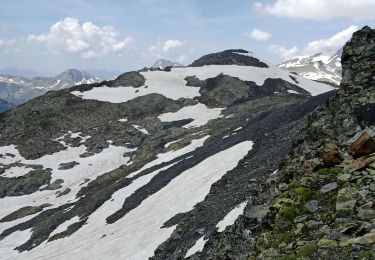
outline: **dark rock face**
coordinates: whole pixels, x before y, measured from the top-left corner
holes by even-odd
[[[375,48],[375,31],[370,28],[371,27],[366,26],[361,30],[353,34],[353,38],[345,45],[342,57],[343,78],[342,80],[341,87],[347,92],[351,93],[356,91],[356,89],[367,88],[373,88],[375,80],[375,62],[374,58]]]
[[[0,177],[0,198],[7,196],[20,196],[33,193],[39,190],[40,187],[44,185],[49,183],[51,179],[51,174],[50,170],[33,170],[26,174],[26,175],[14,178],[10,178]]]
[[[268,65],[260,61],[256,58],[250,56],[246,56],[246,54],[252,54],[244,50],[227,50],[222,52],[211,54],[204,56],[194,62],[189,66],[196,67],[207,65],[231,65],[248,66],[252,66],[264,68],[268,68]]]
[[[299,87],[281,79],[267,79],[262,86],[258,86],[255,82],[249,81],[243,81],[237,78],[221,74],[216,77],[202,81],[194,77],[187,77],[185,80],[187,81],[187,85],[193,87],[199,87],[201,96],[196,99],[200,102],[209,107],[228,107],[245,102],[275,95],[275,93],[282,94],[289,94],[287,90],[293,90],[299,93],[298,97],[302,99],[309,95],[309,93]]]
[[[201,253],[194,255],[191,259],[214,259],[218,256],[231,259],[374,259],[375,227],[369,220],[375,216],[373,200],[375,196],[375,187],[372,176],[375,171],[375,159],[374,142],[369,132],[373,132],[375,125],[366,109],[374,104],[374,91],[375,31],[367,27],[353,34],[352,40],[345,46],[342,60],[343,64],[343,81],[338,95],[330,99],[325,109],[317,109],[307,117],[307,126],[300,132],[294,145],[279,167],[277,177],[265,178],[265,183],[274,183],[270,186],[279,191],[274,199],[268,198],[263,203],[272,205],[276,210],[275,221],[270,228],[261,228],[255,233],[251,233],[251,227],[244,218],[239,218],[231,229],[224,233],[213,237]],[[250,203],[245,209],[244,216],[250,218],[254,216]],[[259,194],[263,195],[268,193],[258,187]],[[248,237],[240,235],[245,233],[250,234]]]
[[[61,170],[67,170],[71,169],[76,166],[80,164],[79,163],[75,161],[71,162],[69,162],[60,164],[58,169]]]
[[[32,206],[27,206],[20,209],[4,217],[0,220],[0,224],[2,222],[7,222],[19,219],[29,215],[32,215],[36,213],[40,212],[46,207],[52,206],[49,204],[44,204],[42,205],[34,207]]]

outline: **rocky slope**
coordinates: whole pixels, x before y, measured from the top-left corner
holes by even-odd
[[[328,51],[324,53],[318,53],[313,55],[301,56],[296,57],[290,60],[284,62],[278,65],[278,67],[285,69],[289,71],[305,77],[309,79],[318,81],[327,82],[335,85],[339,85],[342,78],[342,74],[341,59],[342,51],[341,49],[337,51]]]
[[[316,110],[307,117],[306,126],[298,133],[298,137],[291,151],[281,164],[276,174],[258,179],[255,190],[256,196],[251,197],[242,215],[231,228],[222,233],[216,233],[206,244],[203,251],[192,256],[192,259],[360,259],[375,259],[375,228],[374,224],[375,212],[374,206],[375,186],[375,144],[374,137],[375,123],[374,110],[375,106],[374,91],[375,31],[366,26],[362,30],[356,32],[344,48],[342,59],[343,69],[343,79],[338,94],[329,100],[327,107]]]
[[[7,101],[0,99],[0,113],[4,112],[12,108],[13,106],[14,108],[14,104],[11,103]]]
[[[104,259],[178,259],[186,257],[199,257],[203,242],[213,243],[218,235],[229,230],[251,197],[257,197],[257,180],[274,172],[304,125],[304,117],[334,94],[332,87],[289,73],[266,62],[243,50],[228,50],[199,58],[190,66],[183,68],[173,68],[169,71],[146,70],[124,73],[114,80],[76,86],[48,93],[12,110],[0,115],[0,254],[5,259],[66,259],[70,257],[77,259],[99,258]]]
[[[91,83],[97,82],[100,80],[85,72],[74,69],[70,69],[58,75],[53,77],[35,77],[31,79],[24,77],[18,76],[4,75],[0,74],[0,99],[2,99],[17,105],[21,104],[37,96],[44,95],[47,91],[68,88],[75,85]]]

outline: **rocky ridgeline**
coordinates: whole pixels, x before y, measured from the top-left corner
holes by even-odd
[[[316,111],[308,118],[309,124],[279,173],[276,184],[280,193],[273,205],[278,211],[270,231],[263,233],[256,242],[254,256],[265,259],[297,259],[301,258],[314,259],[374,259],[375,227],[373,222],[375,215],[374,203],[375,193],[375,165],[374,116],[372,108],[375,104],[373,85],[374,84],[375,32],[366,26],[360,31],[354,34],[352,40],[345,46],[342,60],[343,66],[343,81],[341,85],[342,89],[334,99],[330,100],[327,108]]]
[[[352,40],[346,44],[342,58],[343,68],[343,78],[341,89],[335,97],[330,99],[326,108],[319,108],[307,117],[307,127],[301,132],[291,152],[280,166],[277,174],[259,182],[257,189],[259,194],[257,198],[250,198],[244,213],[229,230],[208,242],[203,252],[195,258],[214,259],[218,258],[242,259],[375,259],[375,139],[375,93],[374,89],[375,77],[375,31],[367,27],[353,34]]]

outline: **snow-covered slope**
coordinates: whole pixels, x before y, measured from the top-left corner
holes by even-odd
[[[342,76],[341,61],[342,50],[332,52],[334,51],[328,51],[324,53],[320,53],[312,55],[304,56],[299,56],[292,59],[284,62],[278,65],[279,67],[298,74],[309,79],[319,81],[327,82],[339,85]]]
[[[174,68],[170,71],[135,71],[122,74],[116,80],[81,85],[48,93],[2,115],[0,127],[0,254],[2,259],[147,259],[153,256],[157,259],[179,259],[199,253],[212,235],[230,228],[242,213],[246,203],[252,195],[253,179],[273,173],[296,136],[306,114],[320,104],[324,104],[330,94],[318,95],[334,88],[292,74],[268,63],[243,50],[229,50],[202,57],[186,68]]]

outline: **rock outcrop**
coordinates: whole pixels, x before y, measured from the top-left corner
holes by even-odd
[[[375,209],[374,205],[375,193],[375,156],[373,135],[375,127],[373,109],[375,105],[375,31],[367,27],[353,34],[352,40],[345,45],[342,58],[343,74],[341,89],[335,97],[330,99],[326,108],[317,109],[307,117],[307,127],[301,131],[292,150],[280,166],[277,174],[264,179],[257,187],[260,196],[250,200],[242,217],[238,219],[233,227],[222,234],[218,234],[207,243],[202,253],[197,254],[191,259],[349,259],[374,259],[375,255]],[[268,213],[259,218],[259,210],[255,209],[261,205],[265,205]]]

